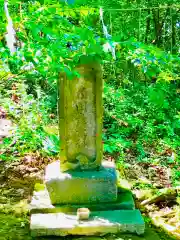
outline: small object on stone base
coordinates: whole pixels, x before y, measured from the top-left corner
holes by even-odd
[[[79,220],[85,220],[89,219],[90,214],[90,210],[87,208],[78,208],[77,211],[77,216]]]

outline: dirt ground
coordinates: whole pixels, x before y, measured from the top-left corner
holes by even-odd
[[[31,163],[33,159],[29,157],[22,162],[17,162],[7,165],[1,162],[0,167],[0,240],[43,240],[64,239],[71,240],[69,239],[80,240],[171,240],[172,238],[166,235],[162,232],[159,232],[155,229],[147,224],[146,229],[144,236],[138,236],[130,234],[108,235],[104,237],[59,237],[55,238],[51,237],[43,238],[31,238],[29,230],[29,219],[28,204],[30,201],[35,182],[42,182],[43,173],[42,168],[42,164],[46,165],[48,163],[46,161],[42,163],[39,159],[37,159],[38,165],[33,160],[34,165],[33,167]],[[38,169],[37,165],[40,166]]]

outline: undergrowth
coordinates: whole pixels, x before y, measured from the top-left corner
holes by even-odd
[[[132,159],[138,163],[168,165],[172,167],[174,182],[178,182],[180,175],[179,167],[180,139],[180,113],[179,56],[168,53],[154,46],[141,43],[134,39],[123,41],[121,35],[115,33],[111,40],[116,42],[116,61],[112,61],[112,55],[103,52],[103,46],[108,40],[104,38],[99,20],[98,11],[90,8],[88,12],[81,9],[80,14],[72,9],[63,13],[61,10],[62,6],[58,3],[56,8],[50,7],[35,0],[35,4],[29,2],[21,7],[21,22],[19,18],[19,5],[10,5],[10,12],[17,30],[17,35],[23,46],[18,48],[15,55],[11,56],[7,48],[2,43],[0,54],[1,59],[0,86],[0,102],[1,118],[11,119],[13,123],[12,135],[4,139],[0,147],[1,160],[12,160],[23,157],[24,155],[38,152],[42,154],[58,155],[59,151],[57,104],[57,81],[59,72],[63,71],[71,78],[79,73],[72,71],[82,55],[92,55],[109,62],[104,65],[104,130],[103,134],[104,152],[114,157],[119,164],[128,166]],[[34,67],[30,70],[26,70],[27,66]],[[5,21],[2,26],[5,32]]]

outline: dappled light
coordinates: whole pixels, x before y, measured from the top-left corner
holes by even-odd
[[[180,239],[180,33],[180,6],[176,0],[135,1],[103,0],[82,1],[78,0],[58,0],[8,1],[0,1],[0,165],[0,240],[48,240],[52,239],[97,240],[161,240]]]

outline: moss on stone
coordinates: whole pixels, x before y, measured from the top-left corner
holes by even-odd
[[[86,169],[95,169],[101,164],[102,158],[102,85],[101,66],[96,62],[92,62],[92,58],[85,57],[76,69],[80,74],[81,76],[70,81],[65,74],[60,74],[59,99],[59,123],[61,143],[60,159],[61,161],[61,170],[64,171],[81,168],[82,170],[81,164],[78,160],[78,155],[84,155],[89,160]]]

